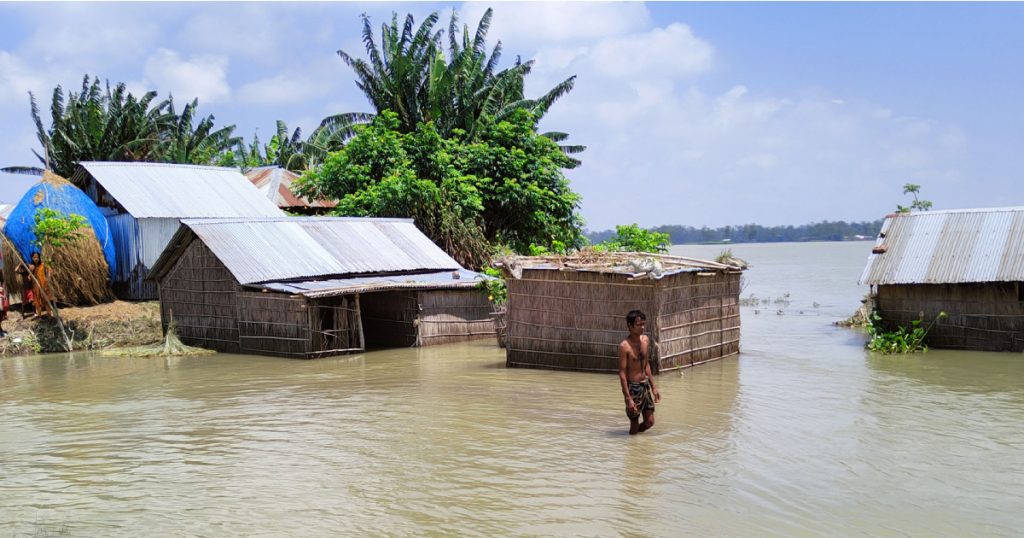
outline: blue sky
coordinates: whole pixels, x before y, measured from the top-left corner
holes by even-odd
[[[572,142],[588,145],[582,167],[567,174],[583,199],[582,212],[592,230],[630,222],[646,225],[798,224],[822,220],[867,220],[879,218],[905,200],[900,186],[915,181],[937,208],[1024,205],[1024,188],[1017,186],[1024,159],[1024,78],[1018,53],[1024,49],[1024,5],[957,3],[666,3],[640,3],[371,3],[0,4],[0,165],[36,164],[30,148],[36,147],[26,91],[34,91],[45,109],[54,86],[77,87],[85,73],[174,96],[180,102],[199,96],[202,114],[214,113],[219,124],[236,124],[241,135],[269,137],[278,118],[308,133],[326,114],[370,109],[335,50],[361,53],[359,13],[383,23],[395,11],[422,16],[439,9],[445,27],[452,7],[473,27],[488,4],[496,9],[490,42],[501,39],[508,61],[518,55],[537,60],[527,91],[538,95],[569,75],[578,75],[576,89],[553,107],[541,128],[570,132]],[[0,175],[0,202],[15,203],[32,179]]]

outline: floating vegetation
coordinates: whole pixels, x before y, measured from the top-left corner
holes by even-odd
[[[215,351],[184,345],[176,335],[175,324],[173,320],[169,324],[166,336],[163,343],[154,345],[106,350],[102,352],[102,356],[107,357],[151,357],[182,356],[213,355]]]
[[[898,326],[894,329],[890,330],[885,327],[885,322],[877,312],[873,311],[868,318],[866,329],[871,338],[866,346],[869,350],[886,354],[903,354],[928,351],[928,347],[923,341],[935,323],[948,316],[943,310],[928,324],[924,324],[924,312],[920,313],[919,319],[912,321],[910,326]]]

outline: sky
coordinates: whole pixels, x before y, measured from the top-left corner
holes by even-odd
[[[1024,205],[1019,178],[1024,164],[1024,75],[1018,53],[1024,49],[1024,4],[1016,3],[455,3],[0,3],[0,166],[39,164],[30,149],[39,148],[29,111],[28,91],[33,92],[45,112],[55,86],[78,89],[85,74],[127,84],[134,93],[152,89],[181,103],[198,97],[200,114],[214,114],[218,125],[236,124],[239,135],[269,139],[279,119],[308,133],[331,113],[372,110],[337,53],[338,48],[363,58],[360,13],[368,14],[376,26],[390,20],[391,12],[412,13],[417,21],[438,10],[444,29],[453,9],[473,30],[487,6],[495,8],[488,44],[501,40],[506,64],[518,56],[536,61],[527,81],[527,96],[538,96],[569,76],[577,75],[575,90],[557,102],[541,123],[541,130],[568,132],[572,143],[587,145],[580,168],[566,172],[573,189],[582,194],[581,212],[590,230],[608,229],[617,224],[715,226],[742,224],[795,225],[825,220],[872,221],[911,201],[901,186],[912,181],[938,209]],[[0,174],[0,203],[16,203],[34,178]]]

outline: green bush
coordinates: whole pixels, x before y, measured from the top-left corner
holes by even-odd
[[[873,311],[867,320],[866,329],[871,338],[867,344],[869,350],[886,354],[903,354],[927,351],[928,347],[923,341],[931,329],[938,321],[948,316],[945,312],[940,312],[929,324],[925,325],[923,312],[917,320],[912,321],[910,326],[899,326],[894,330],[886,330],[883,326],[884,321],[877,311]]]

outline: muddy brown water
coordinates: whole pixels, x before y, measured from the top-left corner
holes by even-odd
[[[630,438],[615,376],[503,368],[503,353],[489,341],[422,349],[404,349],[309,361],[233,355],[176,359],[103,358],[88,354],[0,358],[0,536],[118,536],[549,535],[873,535],[1015,535],[1024,524],[1024,363],[1022,355],[940,351],[900,358],[874,356],[863,349],[864,334],[830,325],[855,309],[864,290],[856,284],[871,244],[862,242],[732,246],[733,252],[753,263],[742,295],[769,299],[743,309],[742,356],[662,375],[656,427]],[[720,246],[675,247],[675,253],[707,258],[718,254]]]

